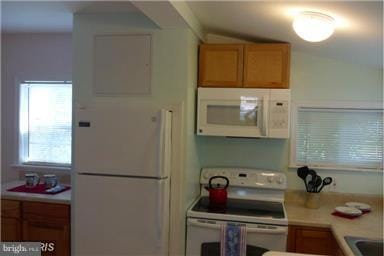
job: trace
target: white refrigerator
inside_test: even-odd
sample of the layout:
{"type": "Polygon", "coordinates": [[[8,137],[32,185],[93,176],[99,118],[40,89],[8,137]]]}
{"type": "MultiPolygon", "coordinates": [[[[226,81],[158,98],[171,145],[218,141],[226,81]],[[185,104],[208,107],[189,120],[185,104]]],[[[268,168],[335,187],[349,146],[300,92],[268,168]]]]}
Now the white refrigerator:
{"type": "Polygon", "coordinates": [[[75,256],[94,256],[101,255],[105,256],[130,255],[168,255],[169,217],[169,205],[171,146],[171,124],[172,112],[165,110],[155,110],[138,107],[134,108],[118,107],[90,107],[77,109],[75,113],[74,136],[74,162],[75,178],[74,183],[73,238],[74,246],[73,251],[75,256]]]}

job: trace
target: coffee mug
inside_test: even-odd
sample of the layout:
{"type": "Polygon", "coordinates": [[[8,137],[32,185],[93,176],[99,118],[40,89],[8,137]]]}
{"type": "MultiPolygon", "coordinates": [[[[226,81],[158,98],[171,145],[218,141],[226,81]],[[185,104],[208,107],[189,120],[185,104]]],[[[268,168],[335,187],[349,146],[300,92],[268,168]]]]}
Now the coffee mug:
{"type": "Polygon", "coordinates": [[[48,174],[44,175],[45,186],[47,189],[55,187],[58,183],[58,179],[57,179],[56,175],[52,174],[48,174]]]}
{"type": "Polygon", "coordinates": [[[30,188],[34,187],[38,185],[40,181],[40,179],[38,175],[39,174],[33,173],[27,173],[29,174],[25,174],[25,179],[26,183],[25,186],[30,188]]]}

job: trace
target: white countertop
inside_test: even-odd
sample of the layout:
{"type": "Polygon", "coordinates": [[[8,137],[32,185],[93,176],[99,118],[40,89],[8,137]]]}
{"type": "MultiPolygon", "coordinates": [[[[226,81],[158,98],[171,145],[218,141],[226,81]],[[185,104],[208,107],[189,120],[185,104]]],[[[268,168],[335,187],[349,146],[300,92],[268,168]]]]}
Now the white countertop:
{"type": "Polygon", "coordinates": [[[25,184],[24,183],[24,181],[15,181],[9,182],[5,184],[1,184],[1,199],[19,200],[26,201],[35,201],[51,203],[64,204],[70,204],[71,202],[71,190],[64,191],[64,192],[52,195],[46,194],[27,193],[19,192],[11,192],[6,190],[12,188],[25,184]]]}

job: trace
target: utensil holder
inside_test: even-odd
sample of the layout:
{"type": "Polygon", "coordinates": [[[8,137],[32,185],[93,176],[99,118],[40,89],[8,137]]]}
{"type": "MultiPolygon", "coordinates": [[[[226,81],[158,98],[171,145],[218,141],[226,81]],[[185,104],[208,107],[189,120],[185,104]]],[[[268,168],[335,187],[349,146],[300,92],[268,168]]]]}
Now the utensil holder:
{"type": "Polygon", "coordinates": [[[306,192],[306,198],[305,205],[307,208],[314,209],[318,209],[320,206],[320,193],[312,193],[308,192],[307,194],[306,192]]]}

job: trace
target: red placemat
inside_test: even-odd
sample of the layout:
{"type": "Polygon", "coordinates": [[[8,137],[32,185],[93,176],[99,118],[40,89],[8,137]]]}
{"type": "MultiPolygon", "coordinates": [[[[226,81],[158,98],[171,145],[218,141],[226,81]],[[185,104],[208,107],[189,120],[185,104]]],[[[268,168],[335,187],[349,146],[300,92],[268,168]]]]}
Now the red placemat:
{"type": "Polygon", "coordinates": [[[63,190],[58,191],[54,192],[46,192],[46,189],[45,184],[39,184],[36,186],[31,188],[27,187],[24,185],[19,186],[9,189],[7,189],[7,191],[14,192],[34,193],[37,194],[57,194],[68,190],[72,187],[68,186],[62,185],[64,187],[63,190]]]}
{"type": "Polygon", "coordinates": [[[370,210],[366,211],[362,211],[362,215],[354,216],[347,215],[336,211],[333,212],[332,215],[345,218],[350,219],[354,219],[359,217],[365,214],[370,212],[370,210]]]}

